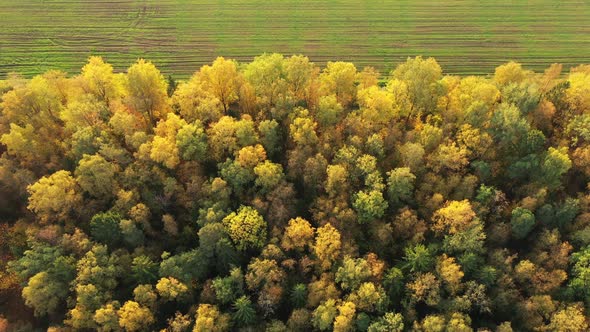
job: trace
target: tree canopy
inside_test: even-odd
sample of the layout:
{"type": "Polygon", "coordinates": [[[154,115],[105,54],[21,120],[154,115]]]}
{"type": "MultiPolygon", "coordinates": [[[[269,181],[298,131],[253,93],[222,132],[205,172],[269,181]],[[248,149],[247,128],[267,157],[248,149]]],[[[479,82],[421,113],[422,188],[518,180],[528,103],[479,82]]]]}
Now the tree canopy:
{"type": "Polygon", "coordinates": [[[446,76],[434,58],[411,57],[388,73],[342,61],[329,62],[323,69],[302,55],[262,54],[247,64],[221,57],[195,71],[189,80],[176,82],[149,61],[139,60],[121,73],[99,57],[91,57],[79,73],[68,75],[54,70],[28,79],[12,77],[0,82],[0,304],[0,331],[48,330],[163,331],[588,331],[590,319],[590,66],[582,65],[564,73],[557,64],[537,74],[512,61],[486,76],[446,76]]]}

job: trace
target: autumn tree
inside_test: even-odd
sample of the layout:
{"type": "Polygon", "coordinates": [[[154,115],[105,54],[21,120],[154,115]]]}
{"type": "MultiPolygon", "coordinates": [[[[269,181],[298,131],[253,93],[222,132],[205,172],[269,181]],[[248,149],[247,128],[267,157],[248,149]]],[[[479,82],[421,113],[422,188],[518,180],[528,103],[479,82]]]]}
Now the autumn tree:
{"type": "Polygon", "coordinates": [[[345,290],[353,290],[359,287],[361,283],[365,282],[369,279],[371,275],[371,271],[367,261],[361,258],[354,259],[350,257],[345,257],[343,261],[343,265],[337,270],[336,275],[336,281],[340,283],[340,287],[345,290]]]}
{"type": "Polygon", "coordinates": [[[223,224],[232,241],[235,243],[237,248],[241,250],[254,249],[260,249],[265,244],[267,232],[266,227],[267,227],[266,223],[256,210],[250,207],[242,206],[235,212],[233,212],[223,219],[223,224]]]}
{"type": "Polygon", "coordinates": [[[335,299],[330,299],[325,302],[316,308],[313,313],[312,320],[314,327],[321,331],[328,330],[332,328],[333,321],[337,317],[338,313],[335,299]]]}
{"type": "Polygon", "coordinates": [[[127,331],[141,331],[146,329],[155,322],[155,318],[149,308],[143,307],[136,302],[132,301],[128,301],[117,311],[119,318],[119,325],[127,331]]]}
{"type": "Polygon", "coordinates": [[[170,301],[171,300],[175,300],[179,299],[181,300],[187,295],[188,291],[188,287],[181,282],[172,277],[165,277],[160,279],[156,285],[157,290],[159,295],[166,300],[170,301]]]}
{"type": "Polygon", "coordinates": [[[196,316],[196,320],[193,332],[206,332],[204,331],[221,332],[228,331],[230,322],[230,315],[223,313],[222,314],[216,306],[208,304],[200,304],[197,310],[196,316]]]}
{"type": "Polygon", "coordinates": [[[198,77],[204,84],[204,89],[210,92],[220,101],[223,106],[224,113],[227,113],[230,104],[236,101],[238,97],[238,89],[241,78],[237,68],[237,63],[233,60],[227,60],[222,57],[218,57],[212,64],[211,66],[207,65],[201,67],[198,77]]]}
{"type": "Polygon", "coordinates": [[[345,107],[348,107],[354,99],[356,90],[354,85],[355,77],[357,73],[357,70],[354,64],[345,62],[328,62],[325,68],[319,78],[321,83],[321,88],[325,95],[333,94],[336,96],[338,103],[345,107]]]}
{"type": "Polygon", "coordinates": [[[435,231],[440,233],[445,232],[450,234],[454,234],[466,230],[477,218],[469,201],[464,200],[462,201],[450,201],[442,208],[435,212],[432,218],[433,223],[432,227],[435,231]]]}
{"type": "Polygon", "coordinates": [[[114,74],[112,65],[105,63],[101,57],[97,56],[92,56],[88,58],[88,63],[82,68],[80,77],[82,78],[84,85],[84,89],[96,97],[100,100],[104,101],[108,104],[110,100],[113,100],[119,97],[121,93],[121,87],[120,85],[121,81],[117,79],[116,74],[114,74]]]}
{"type": "MultiPolygon", "coordinates": [[[[432,113],[435,108],[438,95],[437,86],[436,82],[442,78],[442,70],[434,58],[423,59],[419,56],[415,58],[408,58],[406,62],[398,66],[392,73],[392,77],[401,81],[407,85],[412,107],[413,106],[417,111],[421,112],[432,113]]],[[[414,114],[411,109],[409,115],[414,114]]]]}
{"type": "Polygon", "coordinates": [[[336,332],[340,332],[353,331],[354,329],[354,320],[356,311],[355,306],[352,302],[346,302],[338,306],[338,316],[335,317],[333,330],[336,332]]]}
{"type": "Polygon", "coordinates": [[[166,114],[169,110],[167,92],[167,83],[164,77],[156,67],[151,62],[140,59],[127,70],[126,90],[128,94],[127,101],[131,108],[143,115],[148,128],[155,126],[158,120],[164,118],[166,114]]]}
{"type": "Polygon", "coordinates": [[[288,225],[284,232],[281,244],[281,247],[286,250],[292,250],[303,251],[306,247],[309,248],[313,245],[313,239],[315,230],[308,221],[300,217],[298,217],[290,220],[288,225]]]}
{"type": "Polygon", "coordinates": [[[324,270],[330,269],[340,255],[341,247],[341,237],[339,232],[331,224],[327,224],[319,228],[318,227],[314,247],[313,246],[314,252],[318,259],[320,267],[324,270]]]}
{"type": "Polygon", "coordinates": [[[71,215],[82,200],[78,186],[74,178],[72,177],[70,172],[62,170],[42,178],[35,183],[27,187],[27,189],[30,195],[28,208],[32,211],[36,213],[42,222],[66,221],[71,219],[71,215]]]}

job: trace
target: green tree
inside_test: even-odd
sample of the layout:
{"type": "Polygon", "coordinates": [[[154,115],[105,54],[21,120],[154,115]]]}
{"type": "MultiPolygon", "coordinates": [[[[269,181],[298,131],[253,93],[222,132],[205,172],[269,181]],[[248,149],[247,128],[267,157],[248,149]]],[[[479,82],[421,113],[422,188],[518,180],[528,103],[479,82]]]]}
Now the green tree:
{"type": "Polygon", "coordinates": [[[158,264],[152,260],[149,256],[141,255],[133,258],[131,269],[133,279],[139,284],[149,284],[155,282],[157,279],[158,268],[158,264]]]}
{"type": "Polygon", "coordinates": [[[104,213],[100,213],[93,216],[90,222],[90,235],[97,241],[105,244],[111,247],[116,245],[120,243],[122,237],[122,233],[120,227],[121,217],[119,214],[111,212],[104,213]]]}
{"type": "Polygon", "coordinates": [[[204,278],[208,271],[209,262],[204,253],[198,249],[195,249],[171,256],[170,254],[165,252],[162,256],[162,261],[161,261],[158,273],[160,277],[172,277],[180,281],[185,284],[191,284],[194,280],[198,280],[204,278]]]}
{"type": "Polygon", "coordinates": [[[229,276],[222,278],[218,277],[213,280],[212,285],[215,291],[216,298],[222,305],[226,305],[235,301],[236,299],[244,294],[244,277],[242,273],[241,269],[236,267],[232,269],[229,276]]]}
{"type": "Polygon", "coordinates": [[[586,304],[590,302],[590,246],[572,254],[571,261],[573,264],[571,271],[571,278],[569,282],[569,290],[574,297],[574,298],[584,300],[586,304]]]}
{"type": "Polygon", "coordinates": [[[323,128],[327,128],[336,124],[342,117],[344,113],[344,109],[342,105],[338,102],[336,95],[329,95],[320,97],[319,101],[315,115],[318,121],[319,125],[323,128]]]}
{"type": "Polygon", "coordinates": [[[285,71],[284,57],[276,53],[269,54],[265,53],[254,58],[254,61],[248,64],[244,70],[244,77],[251,83],[255,90],[259,105],[272,107],[277,104],[281,104],[286,94],[287,86],[285,71]]]}
{"type": "Polygon", "coordinates": [[[524,208],[518,207],[512,211],[511,222],[512,232],[514,237],[518,239],[522,239],[526,237],[530,232],[533,228],[535,224],[535,218],[533,214],[530,210],[524,208]]]}
{"type": "Polygon", "coordinates": [[[206,133],[202,124],[198,119],[194,122],[186,125],[179,129],[176,135],[176,142],[181,158],[188,161],[192,160],[199,161],[203,161],[207,159],[208,146],[206,133]]]}
{"type": "Polygon", "coordinates": [[[304,306],[306,303],[308,294],[307,287],[305,284],[300,283],[295,285],[294,285],[291,291],[290,296],[290,300],[292,304],[295,308],[299,308],[304,306]]]}
{"type": "Polygon", "coordinates": [[[75,281],[77,285],[84,285],[91,284],[101,291],[106,292],[115,289],[118,283],[117,278],[118,274],[121,272],[117,263],[117,257],[109,254],[106,246],[102,245],[94,245],[81,259],[77,261],[77,275],[75,281]]]}
{"type": "Polygon", "coordinates": [[[265,120],[261,121],[258,125],[258,130],[260,134],[260,140],[265,150],[270,155],[268,156],[273,156],[277,153],[282,149],[281,143],[283,134],[280,127],[278,121],[274,120],[265,120]]]}
{"type": "Polygon", "coordinates": [[[84,155],[80,161],[74,173],[76,177],[76,181],[84,191],[94,197],[108,199],[112,197],[117,187],[115,176],[118,171],[117,166],[109,162],[99,155],[84,155]]]}
{"type": "Polygon", "coordinates": [[[107,294],[103,293],[96,287],[92,284],[78,284],[76,287],[76,305],[68,313],[68,318],[65,323],[76,329],[95,329],[97,326],[94,320],[94,313],[102,306],[107,294]]]}
{"type": "Polygon", "coordinates": [[[68,289],[67,284],[44,271],[36,274],[29,279],[27,286],[23,288],[22,293],[26,305],[34,309],[35,316],[41,316],[54,314],[59,309],[63,306],[63,302],[68,294],[68,289]]]}
{"type": "Polygon", "coordinates": [[[412,272],[425,272],[429,270],[434,262],[432,255],[429,249],[422,244],[417,244],[412,247],[406,247],[404,250],[405,254],[404,259],[406,261],[406,265],[410,270],[412,272]]]}
{"type": "Polygon", "coordinates": [[[561,177],[571,168],[572,164],[567,152],[567,148],[561,148],[557,149],[552,147],[550,147],[542,163],[543,180],[542,181],[547,184],[550,188],[554,188],[558,187],[561,183],[561,177]]]}
{"type": "Polygon", "coordinates": [[[247,326],[253,324],[256,320],[256,312],[252,305],[251,300],[246,296],[242,296],[235,300],[233,304],[234,313],[233,314],[233,320],[240,326],[247,326]]]}
{"type": "Polygon", "coordinates": [[[388,176],[387,181],[387,192],[389,197],[390,203],[394,206],[399,206],[403,202],[407,202],[411,201],[413,197],[413,193],[416,177],[415,175],[411,173],[410,168],[406,167],[397,168],[387,173],[388,176]]]}
{"type": "Polygon", "coordinates": [[[256,185],[261,188],[263,193],[269,192],[280,184],[284,177],[282,165],[271,162],[267,160],[259,164],[254,168],[254,172],[257,177],[255,181],[256,185]]]}

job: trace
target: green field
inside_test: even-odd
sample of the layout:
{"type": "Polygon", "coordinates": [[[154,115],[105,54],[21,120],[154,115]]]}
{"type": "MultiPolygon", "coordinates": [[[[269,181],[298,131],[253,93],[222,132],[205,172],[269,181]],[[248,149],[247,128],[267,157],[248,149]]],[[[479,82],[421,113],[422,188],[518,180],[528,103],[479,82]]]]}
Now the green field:
{"type": "Polygon", "coordinates": [[[567,66],[590,62],[590,0],[497,0],[493,1],[465,0],[430,1],[420,0],[331,0],[320,1],[300,0],[123,0],[119,1],[107,0],[84,1],[78,0],[0,0],[0,79],[13,70],[29,76],[51,69],[61,69],[72,73],[78,71],[89,55],[102,55],[119,70],[123,70],[138,57],[150,58],[164,73],[182,77],[220,55],[241,60],[251,60],[253,56],[266,52],[279,52],[284,54],[303,53],[318,63],[338,59],[354,62],[358,67],[373,65],[385,73],[409,55],[435,56],[448,74],[482,74],[492,72],[494,67],[508,60],[521,61],[528,68],[540,71],[557,61],[567,66]]]}

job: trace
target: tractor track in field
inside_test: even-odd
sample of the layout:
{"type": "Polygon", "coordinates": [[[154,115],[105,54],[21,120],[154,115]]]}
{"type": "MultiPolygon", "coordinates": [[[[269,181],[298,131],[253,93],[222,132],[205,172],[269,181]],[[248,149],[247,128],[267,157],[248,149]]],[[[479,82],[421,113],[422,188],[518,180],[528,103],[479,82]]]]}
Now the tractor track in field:
{"type": "Polygon", "coordinates": [[[94,1],[74,0],[46,1],[22,0],[17,3],[9,0],[0,0],[0,12],[6,14],[0,24],[0,79],[10,71],[17,71],[29,76],[51,69],[60,69],[73,73],[79,71],[88,56],[94,54],[103,56],[119,70],[123,70],[139,57],[153,60],[163,72],[186,77],[203,64],[211,62],[218,54],[246,62],[264,52],[279,52],[285,54],[305,54],[320,65],[333,60],[353,61],[357,66],[371,65],[386,73],[407,56],[435,56],[445,71],[452,74],[490,74],[494,67],[510,59],[522,62],[526,67],[540,71],[556,61],[567,66],[590,62],[590,25],[585,23],[590,15],[590,3],[583,0],[565,0],[558,3],[548,0],[531,0],[524,3],[507,0],[484,2],[473,0],[458,0],[451,2],[439,0],[382,0],[378,1],[338,0],[228,0],[220,1],[198,0],[98,0],[94,1]]]}

